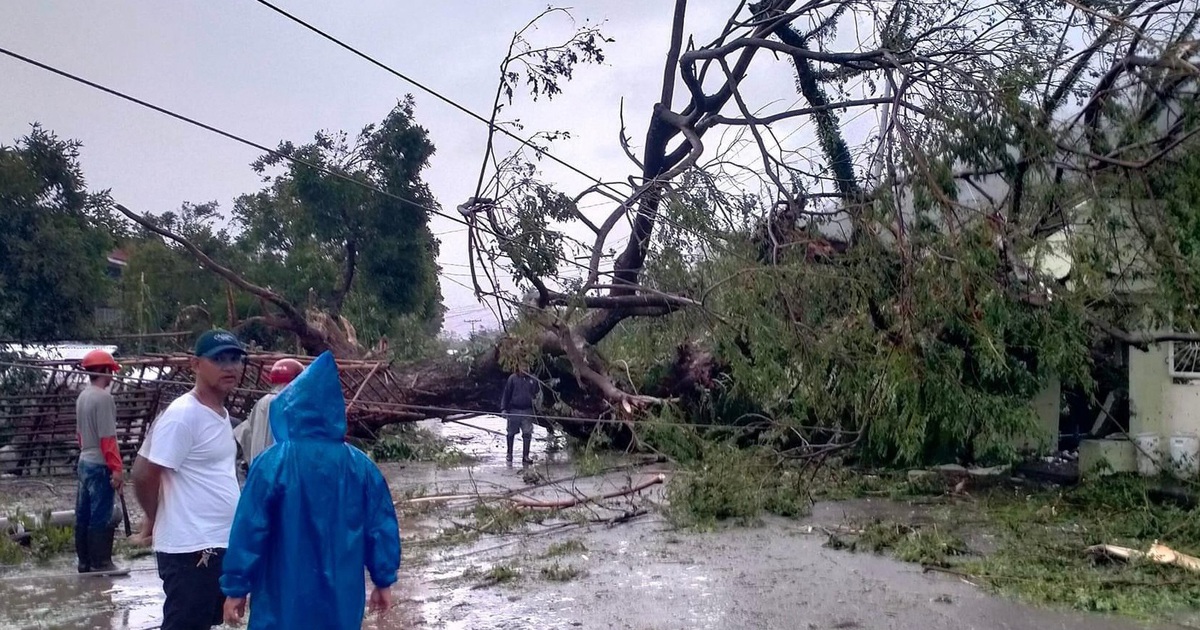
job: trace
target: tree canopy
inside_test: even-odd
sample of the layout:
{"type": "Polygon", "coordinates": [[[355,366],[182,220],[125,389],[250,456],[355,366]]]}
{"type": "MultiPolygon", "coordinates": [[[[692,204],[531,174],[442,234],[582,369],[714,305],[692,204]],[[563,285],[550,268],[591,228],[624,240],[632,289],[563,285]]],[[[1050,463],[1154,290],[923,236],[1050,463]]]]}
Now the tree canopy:
{"type": "Polygon", "coordinates": [[[268,185],[263,191],[238,198],[232,215],[240,228],[239,245],[263,271],[259,277],[296,302],[308,301],[310,290],[317,305],[337,317],[355,289],[386,313],[411,314],[429,325],[433,333],[441,327],[441,306],[436,274],[437,243],[428,227],[430,210],[438,205],[421,176],[435,150],[426,130],[415,123],[413,99],[409,98],[398,104],[379,125],[367,125],[354,138],[343,132],[318,132],[311,143],[299,146],[284,142],[275,154],[265,156],[254,163],[255,171],[264,174],[268,185]],[[334,172],[337,177],[315,167],[334,172]]]}
{"type": "Polygon", "coordinates": [[[79,143],[61,139],[35,123],[30,133],[10,146],[0,146],[0,337],[41,340],[80,337],[95,330],[94,311],[110,296],[111,287],[105,276],[106,257],[114,242],[107,194],[88,192],[79,159],[79,143]]]}
{"type": "Polygon", "coordinates": [[[174,326],[180,312],[237,328],[266,347],[287,346],[289,333],[301,335],[301,345],[313,351],[326,342],[322,335],[333,334],[353,345],[373,343],[386,336],[400,342],[399,348],[420,347],[440,329],[443,311],[436,267],[438,245],[429,228],[429,211],[439,206],[421,176],[435,150],[426,130],[415,122],[414,101],[408,97],[391,110],[381,123],[367,126],[353,136],[343,132],[318,131],[310,144],[280,143],[277,150],[256,160],[251,167],[264,177],[264,189],[236,198],[231,215],[223,215],[216,203],[184,204],[178,212],[138,216],[143,234],[129,244],[132,254],[124,289],[126,307],[145,308],[146,294],[153,303],[153,326],[174,326]],[[227,269],[224,275],[205,272],[196,252],[227,269]]]}

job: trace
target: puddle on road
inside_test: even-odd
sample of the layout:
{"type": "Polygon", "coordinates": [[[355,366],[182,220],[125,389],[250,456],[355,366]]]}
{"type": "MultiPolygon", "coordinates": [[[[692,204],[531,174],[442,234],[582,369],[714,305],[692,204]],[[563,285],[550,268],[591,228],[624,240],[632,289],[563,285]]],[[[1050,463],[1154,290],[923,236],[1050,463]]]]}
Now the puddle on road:
{"type": "MultiPolygon", "coordinates": [[[[150,630],[161,625],[162,591],[153,556],[132,561],[118,559],[118,563],[131,569],[131,575],[111,578],[81,577],[74,573],[74,558],[60,557],[47,564],[15,568],[0,573],[0,628],[16,630],[53,629],[74,630],[150,630]]],[[[441,469],[432,464],[408,463],[388,477],[393,485],[455,483],[471,478],[482,469],[491,469],[491,477],[503,476],[509,484],[520,478],[521,467],[508,467],[504,460],[506,444],[503,437],[459,424],[427,421],[419,424],[440,434],[471,459],[469,467],[441,469]]],[[[369,618],[362,627],[374,630],[395,630],[425,625],[426,609],[437,610],[436,602],[429,604],[414,586],[432,580],[439,567],[430,566],[422,569],[402,569],[400,582],[393,588],[395,607],[384,619],[369,618]]],[[[539,465],[548,469],[568,466],[568,454],[561,448],[562,436],[550,439],[544,428],[537,426],[532,448],[539,465]]],[[[481,417],[466,422],[472,425],[503,433],[505,420],[495,417],[481,417]]],[[[419,526],[403,522],[403,534],[406,539],[420,531],[419,526]]],[[[521,445],[519,437],[515,446],[519,459],[521,445]]],[[[456,575],[462,571],[449,570],[446,575],[456,575]]],[[[73,506],[63,505],[55,509],[68,509],[73,506]]],[[[385,471],[394,466],[384,464],[385,471]]]]}
{"type": "MultiPolygon", "coordinates": [[[[153,559],[122,563],[132,569],[129,576],[109,578],[97,577],[81,577],[70,573],[74,565],[53,566],[54,574],[47,568],[0,576],[0,603],[0,628],[7,630],[153,630],[161,625],[162,592],[153,559]]],[[[392,589],[397,606],[382,623],[372,618],[363,627],[377,630],[395,630],[414,627],[420,620],[418,611],[404,583],[392,589]]]]}
{"type": "Polygon", "coordinates": [[[90,576],[84,577],[74,574],[73,560],[60,558],[50,564],[32,569],[11,571],[0,576],[0,627],[25,630],[48,628],[79,629],[112,629],[116,630],[154,628],[160,624],[161,610],[161,583],[157,576],[153,560],[148,558],[121,564],[132,569],[129,576],[111,578],[90,576]]]}

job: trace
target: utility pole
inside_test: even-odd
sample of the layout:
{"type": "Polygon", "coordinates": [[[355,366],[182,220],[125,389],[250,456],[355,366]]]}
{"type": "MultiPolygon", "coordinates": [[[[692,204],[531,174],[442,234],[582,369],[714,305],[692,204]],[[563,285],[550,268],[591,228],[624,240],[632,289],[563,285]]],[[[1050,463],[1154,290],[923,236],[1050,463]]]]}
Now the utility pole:
{"type": "Polygon", "coordinates": [[[482,320],[476,319],[470,319],[468,320],[463,320],[471,325],[471,335],[474,336],[476,332],[476,324],[482,320]]]}
{"type": "Polygon", "coordinates": [[[145,300],[146,292],[145,275],[143,270],[139,277],[139,286],[138,321],[138,331],[141,335],[138,339],[138,355],[144,355],[144,341],[146,333],[145,300]]]}
{"type": "MultiPolygon", "coordinates": [[[[881,114],[879,121],[879,144],[875,153],[870,176],[871,184],[878,185],[881,177],[887,141],[891,133],[890,100],[882,103],[881,114]]],[[[891,99],[892,95],[892,76],[889,68],[885,84],[884,99],[891,99]]]]}

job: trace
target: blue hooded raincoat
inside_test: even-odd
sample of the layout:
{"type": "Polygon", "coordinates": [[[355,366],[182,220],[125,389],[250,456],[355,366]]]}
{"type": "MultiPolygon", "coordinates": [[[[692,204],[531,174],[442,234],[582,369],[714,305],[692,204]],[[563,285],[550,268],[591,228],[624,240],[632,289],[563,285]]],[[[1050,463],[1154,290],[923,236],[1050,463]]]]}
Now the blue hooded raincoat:
{"type": "Polygon", "coordinates": [[[365,603],[364,567],[376,587],[387,587],[395,582],[401,554],[398,524],[390,491],[380,471],[366,455],[343,441],[346,430],[345,403],[336,365],[331,354],[326,351],[281,392],[270,406],[270,425],[276,443],[253,461],[238,505],[223,566],[221,587],[226,597],[250,596],[249,629],[318,628],[332,630],[361,628],[365,603]]]}

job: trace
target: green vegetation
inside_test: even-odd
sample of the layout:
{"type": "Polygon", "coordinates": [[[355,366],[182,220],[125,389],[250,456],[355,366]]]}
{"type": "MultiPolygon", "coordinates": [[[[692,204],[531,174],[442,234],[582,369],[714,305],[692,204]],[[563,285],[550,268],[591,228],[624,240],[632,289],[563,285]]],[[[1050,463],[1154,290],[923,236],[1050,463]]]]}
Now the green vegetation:
{"type": "Polygon", "coordinates": [[[12,521],[20,523],[29,536],[27,547],[12,541],[6,533],[0,535],[0,564],[19,564],[32,558],[38,561],[46,561],[56,556],[74,551],[74,531],[72,526],[60,527],[56,526],[44,527],[35,527],[35,519],[26,513],[19,511],[9,517],[12,521]]]}
{"type": "Polygon", "coordinates": [[[23,563],[28,559],[28,555],[25,549],[17,543],[12,541],[6,534],[0,537],[0,565],[17,565],[23,563]]]}
{"type": "MultiPolygon", "coordinates": [[[[367,125],[356,134],[319,130],[308,144],[285,141],[251,166],[264,182],[262,190],[239,196],[226,212],[216,202],[182,203],[177,210],[132,208],[153,225],[189,241],[209,257],[257,285],[269,288],[318,325],[337,325],[367,348],[387,336],[392,359],[422,358],[435,351],[443,313],[436,263],[439,244],[429,228],[429,210],[438,204],[421,176],[435,150],[426,130],[416,122],[415,103],[410,96],[397,103],[378,124],[367,125]],[[288,161],[280,156],[293,157],[321,169],[288,161]]],[[[0,334],[19,339],[85,338],[96,332],[96,308],[108,306],[121,311],[104,321],[105,332],[153,332],[239,325],[242,336],[267,349],[294,351],[295,337],[265,322],[271,307],[257,296],[233,290],[216,274],[198,270],[196,259],[177,242],[120,219],[107,192],[88,193],[79,156],[81,146],[34,125],[30,134],[0,149],[0,334]],[[106,254],[117,247],[129,257],[119,280],[106,277],[106,254]]],[[[175,350],[174,341],[160,340],[138,346],[143,350],[175,350]]]]}
{"type": "Polygon", "coordinates": [[[795,469],[779,463],[768,449],[702,444],[700,458],[684,462],[668,487],[668,514],[674,524],[709,529],[722,519],[746,525],[765,512],[793,516],[804,512],[810,491],[815,500],[846,500],[862,497],[901,503],[912,519],[899,519],[887,508],[881,516],[845,523],[830,531],[828,546],[855,552],[886,553],[901,560],[961,575],[996,591],[1035,603],[1096,612],[1110,612],[1142,619],[1160,619],[1200,605],[1200,576],[1183,568],[1140,561],[1127,563],[1094,558],[1084,551],[1092,545],[1111,544],[1145,550],[1156,540],[1181,553],[1200,556],[1200,511],[1154,500],[1157,481],[1117,474],[1071,489],[1034,489],[972,479],[959,491],[961,476],[893,471],[860,472],[844,468],[826,468],[800,485],[795,469]]]}
{"type": "Polygon", "coordinates": [[[889,551],[899,560],[933,566],[949,566],[949,558],[965,555],[968,551],[964,543],[955,536],[946,533],[944,529],[935,525],[926,527],[897,523],[893,521],[874,521],[865,526],[856,537],[846,541],[836,535],[830,537],[829,546],[833,548],[878,553],[889,551]]]}
{"type": "Polygon", "coordinates": [[[998,590],[1038,602],[1070,606],[1078,609],[1118,613],[1141,617],[1150,617],[1200,605],[1200,576],[1181,568],[1145,562],[1118,564],[1093,561],[1082,550],[1095,544],[1115,544],[1145,551],[1156,539],[1184,554],[1200,554],[1200,521],[1194,511],[1152,502],[1147,492],[1150,482],[1123,476],[1093,483],[1073,490],[1027,494],[999,491],[982,499],[979,512],[1001,539],[998,551],[964,565],[962,570],[981,577],[998,590]]]}
{"type": "Polygon", "coordinates": [[[523,526],[529,522],[538,522],[546,517],[546,514],[516,507],[506,502],[500,503],[480,503],[467,513],[474,521],[473,529],[485,534],[501,534],[513,531],[523,526]]]}
{"type": "Polygon", "coordinates": [[[427,538],[410,541],[406,543],[409,547],[416,546],[455,546],[472,542],[478,539],[480,535],[479,530],[456,524],[450,527],[441,529],[435,536],[427,538]]]}
{"type": "Polygon", "coordinates": [[[1151,490],[1157,482],[1126,476],[1113,476],[1072,489],[1034,490],[997,487],[972,493],[973,497],[939,503],[920,511],[920,522],[906,523],[890,519],[875,520],[862,526],[850,524],[851,533],[834,532],[829,545],[854,551],[889,552],[900,560],[953,571],[999,592],[1033,602],[1088,611],[1115,613],[1143,619],[1159,619],[1200,605],[1200,576],[1183,568],[1144,561],[1122,562],[1091,557],[1084,550],[1091,545],[1112,544],[1144,551],[1156,540],[1183,554],[1200,555],[1200,521],[1193,510],[1153,501],[1151,490]],[[986,542],[973,550],[970,540],[986,542]]]}
{"type": "Polygon", "coordinates": [[[61,554],[74,552],[74,528],[69,527],[46,527],[33,530],[31,534],[31,541],[30,550],[33,556],[40,561],[45,561],[61,554]]]}
{"type": "Polygon", "coordinates": [[[6,338],[48,339],[87,335],[94,330],[93,311],[109,298],[104,278],[107,251],[114,245],[116,226],[106,193],[88,193],[79,158],[80,143],[62,140],[36,124],[29,134],[10,146],[0,145],[0,335],[6,338]]]}
{"type": "Polygon", "coordinates": [[[568,444],[576,471],[581,475],[588,475],[597,474],[610,463],[608,456],[611,452],[612,443],[609,434],[601,429],[590,433],[585,440],[570,438],[568,444]]]}
{"type": "Polygon", "coordinates": [[[499,584],[515,581],[520,577],[521,573],[518,567],[512,564],[501,564],[491,567],[485,574],[485,580],[490,583],[499,584]]]}
{"type": "Polygon", "coordinates": [[[440,466],[455,466],[463,464],[468,458],[460,451],[454,448],[448,440],[424,428],[405,424],[398,424],[386,427],[379,437],[368,445],[371,457],[377,462],[412,461],[427,461],[436,463],[440,466]]]}
{"type": "Polygon", "coordinates": [[[396,104],[380,123],[368,125],[355,135],[319,130],[308,144],[281,143],[278,151],[346,177],[337,177],[274,155],[263,155],[252,167],[267,181],[264,190],[237,198],[232,213],[238,228],[238,247],[252,266],[248,277],[274,287],[295,304],[310,304],[336,317],[342,314],[351,320],[360,338],[369,343],[386,334],[401,358],[417,356],[440,327],[443,309],[436,274],[438,243],[429,229],[429,208],[438,205],[421,176],[435,150],[426,130],[415,121],[415,101],[410,96],[396,104]],[[380,188],[392,196],[381,195],[353,181],[380,188]]]}
{"type": "Polygon", "coordinates": [[[718,521],[731,520],[743,524],[751,523],[764,512],[791,517],[806,514],[809,503],[807,484],[797,469],[779,459],[773,451],[759,447],[742,449],[731,443],[709,443],[701,440],[697,459],[685,462],[671,478],[667,486],[668,517],[674,525],[702,528],[712,528],[718,521]]]}

